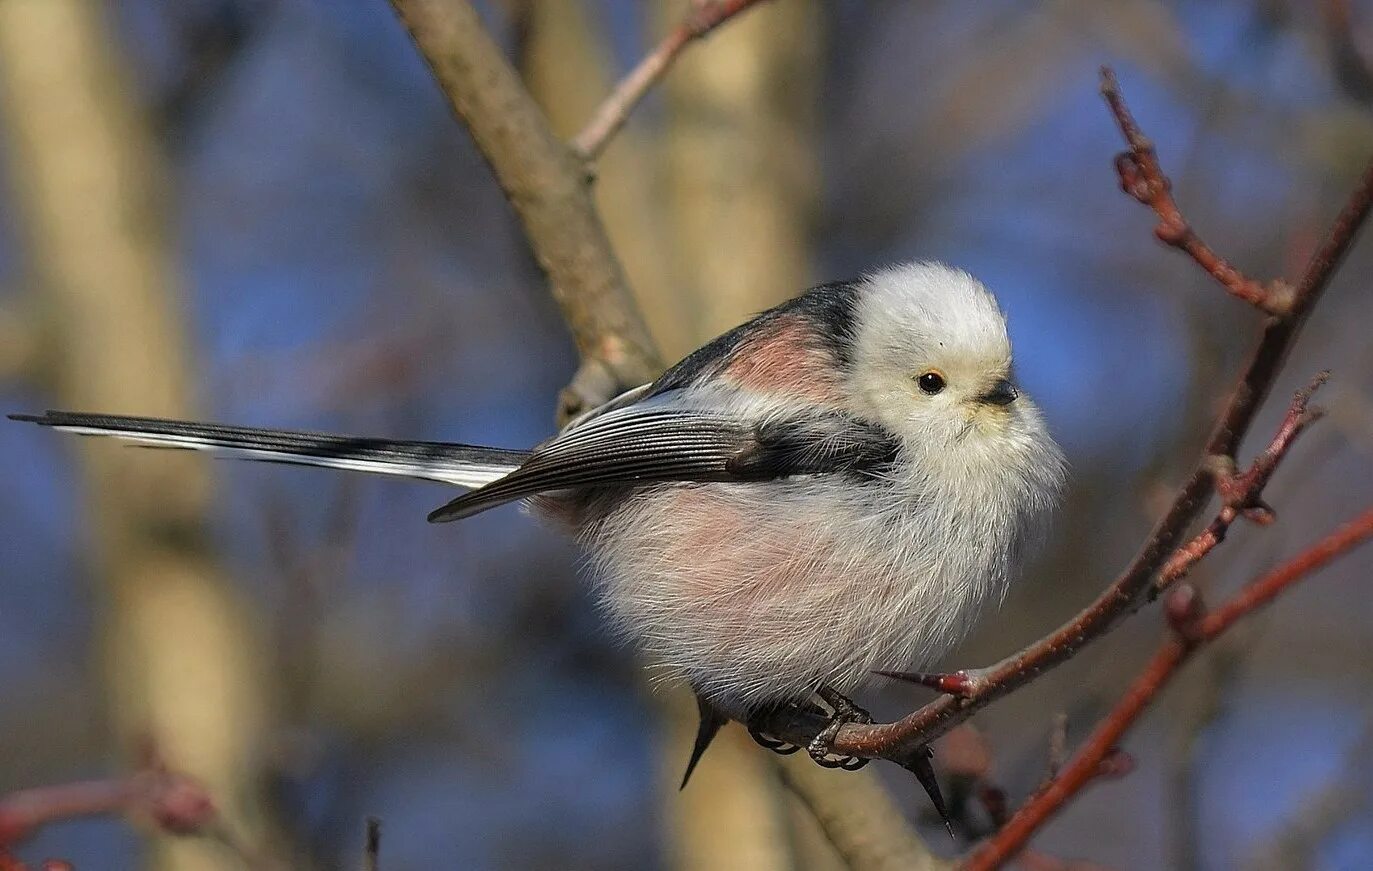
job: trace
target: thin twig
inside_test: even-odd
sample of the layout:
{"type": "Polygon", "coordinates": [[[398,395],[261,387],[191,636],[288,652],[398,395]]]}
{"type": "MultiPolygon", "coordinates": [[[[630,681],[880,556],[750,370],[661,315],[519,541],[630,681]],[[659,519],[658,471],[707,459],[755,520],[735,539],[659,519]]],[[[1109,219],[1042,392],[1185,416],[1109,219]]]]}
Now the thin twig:
{"type": "Polygon", "coordinates": [[[1024,804],[1003,828],[964,864],[963,871],[992,871],[1015,856],[1039,828],[1098,775],[1102,761],[1108,759],[1121,739],[1192,654],[1230,629],[1236,622],[1273,601],[1277,596],[1373,536],[1373,509],[1368,510],[1292,559],[1247,586],[1216,610],[1206,614],[1195,588],[1183,584],[1170,593],[1165,610],[1172,628],[1172,636],[1158,651],[1118,703],[1054,780],[1024,804]]]}
{"type": "Polygon", "coordinates": [[[156,766],[122,778],[80,782],[21,790],[0,798],[0,854],[30,838],[47,825],[76,818],[116,814],[147,821],[167,833],[181,835],[202,834],[217,838],[220,822],[213,802],[203,786],[191,778],[156,766]]]}
{"type": "Polygon", "coordinates": [[[490,37],[469,0],[391,0],[394,7],[456,114],[463,120],[523,224],[524,233],[576,342],[583,364],[563,393],[559,416],[564,419],[623,390],[655,378],[663,367],[595,208],[582,161],[556,137],[499,46],[490,37]]]}
{"type": "Polygon", "coordinates": [[[1276,433],[1268,446],[1256,457],[1247,471],[1239,473],[1231,457],[1218,455],[1210,458],[1209,468],[1214,480],[1215,489],[1222,501],[1222,508],[1204,530],[1177,550],[1160,570],[1153,586],[1156,595],[1186,576],[1191,568],[1223,541],[1231,525],[1241,516],[1261,525],[1267,525],[1275,519],[1274,511],[1262,500],[1263,490],[1299,435],[1309,426],[1323,416],[1323,411],[1309,408],[1310,398],[1328,379],[1330,373],[1322,371],[1315,376],[1308,385],[1296,392],[1276,433]]]}
{"type": "Polygon", "coordinates": [[[594,161],[626,122],[630,114],[648,92],[665,74],[678,57],[691,43],[704,37],[731,18],[758,4],[761,0],[695,0],[690,10],[665,38],[626,75],[595,111],[591,120],[571,141],[571,147],[583,160],[594,161]]]}
{"type": "Polygon", "coordinates": [[[1249,278],[1218,254],[1198,236],[1185,218],[1171,193],[1171,181],[1163,172],[1153,144],[1141,131],[1128,109],[1113,73],[1104,69],[1101,90],[1130,150],[1117,155],[1115,163],[1122,190],[1154,211],[1160,220],[1154,232],[1159,240],[1188,254],[1202,269],[1225,287],[1231,294],[1271,314],[1284,315],[1291,301],[1292,288],[1279,280],[1267,286],[1249,278]]]}
{"type": "MultiPolygon", "coordinates": [[[[1198,519],[1216,485],[1216,457],[1232,457],[1277,378],[1288,353],[1304,323],[1334,275],[1373,205],[1373,162],[1369,163],[1297,284],[1286,312],[1265,319],[1259,342],[1229,396],[1192,471],[1136,555],[1115,580],[1086,608],[1048,635],[986,669],[966,672],[966,692],[960,696],[946,695],[895,722],[883,724],[848,724],[841,728],[832,745],[836,753],[908,763],[930,741],[968,719],[972,714],[1070,659],[1153,598],[1155,576],[1174,555],[1189,526],[1198,519]]],[[[795,712],[781,712],[759,726],[780,739],[805,744],[824,723],[818,718],[795,712]]]]}

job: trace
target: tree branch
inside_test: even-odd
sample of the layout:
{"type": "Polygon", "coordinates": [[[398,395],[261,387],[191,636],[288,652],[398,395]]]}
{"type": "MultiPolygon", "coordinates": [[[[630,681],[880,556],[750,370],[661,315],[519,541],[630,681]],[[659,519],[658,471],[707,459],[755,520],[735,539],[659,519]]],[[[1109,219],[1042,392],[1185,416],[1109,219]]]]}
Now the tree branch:
{"type": "Polygon", "coordinates": [[[15,846],[33,837],[41,828],[54,823],[81,817],[119,815],[151,823],[164,832],[175,835],[205,834],[233,845],[219,830],[222,825],[213,802],[204,787],[192,778],[168,771],[159,764],[154,765],[123,778],[81,782],[16,791],[0,799],[0,857],[8,857],[15,846]]]}
{"type": "Polygon", "coordinates": [[[1373,537],[1373,509],[1368,510],[1297,556],[1247,586],[1218,609],[1207,614],[1194,587],[1182,584],[1168,596],[1165,609],[1173,634],[1136,679],[1110,714],[1105,718],[1066,767],[1012,816],[1005,826],[964,864],[964,871],[991,871],[1013,858],[1027,842],[1031,835],[1098,775],[1102,762],[1114,752],[1117,744],[1188,659],[1248,615],[1272,602],[1277,596],[1337,558],[1373,537]]]}
{"type": "MultiPolygon", "coordinates": [[[[884,724],[845,724],[832,744],[834,752],[910,764],[925,744],[968,719],[972,714],[1074,656],[1157,596],[1156,576],[1173,559],[1187,529],[1198,517],[1215,488],[1217,457],[1231,458],[1273,385],[1291,347],[1367,217],[1373,201],[1373,166],[1370,162],[1299,280],[1283,313],[1266,317],[1258,344],[1232,390],[1191,473],[1134,558],[1115,579],[1091,604],[1050,634],[987,669],[963,673],[959,695],[945,695],[896,722],[884,724]]],[[[784,710],[759,726],[770,735],[804,745],[824,723],[817,717],[784,710]]],[[[1110,71],[1103,71],[1103,87],[1109,99],[1125,106],[1110,71]]],[[[1128,116],[1113,112],[1119,122],[1128,116]]]]}
{"type": "Polygon", "coordinates": [[[560,416],[564,419],[627,388],[653,379],[663,367],[594,207],[581,160],[555,136],[504,54],[486,31],[468,0],[391,0],[394,7],[457,115],[466,125],[520,219],[533,254],[546,275],[582,358],[582,366],[562,396],[560,416]]]}
{"type": "Polygon", "coordinates": [[[1113,72],[1103,69],[1101,90],[1129,148],[1118,156],[1115,163],[1122,190],[1154,211],[1160,220],[1154,232],[1159,240],[1188,254],[1205,271],[1235,296],[1271,314],[1283,315],[1291,304],[1292,289],[1285,282],[1275,281],[1266,286],[1246,276],[1212,249],[1197,235],[1181,212],[1171,192],[1171,181],[1163,172],[1153,144],[1141,131],[1126,105],[1113,72]]]}
{"type": "Polygon", "coordinates": [[[677,58],[691,43],[704,37],[731,18],[757,4],[761,0],[694,0],[691,9],[663,40],[626,75],[597,109],[584,129],[571,142],[572,149],[585,161],[594,161],[626,122],[630,114],[648,92],[664,75],[677,58]]]}

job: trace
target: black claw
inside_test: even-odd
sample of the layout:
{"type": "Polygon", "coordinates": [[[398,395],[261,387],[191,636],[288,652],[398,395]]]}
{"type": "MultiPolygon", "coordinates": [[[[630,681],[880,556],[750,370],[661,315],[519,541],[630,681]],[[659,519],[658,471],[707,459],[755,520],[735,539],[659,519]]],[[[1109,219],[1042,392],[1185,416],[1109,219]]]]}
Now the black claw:
{"type": "Polygon", "coordinates": [[[719,731],[727,723],[728,718],[716,708],[699,695],[696,695],[700,719],[697,733],[690,758],[684,773],[679,790],[684,789],[701,758],[719,731]]]}
{"type": "Polygon", "coordinates": [[[868,763],[868,759],[850,756],[831,756],[830,749],[840,728],[847,723],[872,723],[873,719],[868,712],[840,693],[827,686],[820,686],[816,692],[832,710],[831,718],[825,727],[812,739],[807,748],[813,760],[822,767],[843,769],[852,771],[860,769],[868,763]]]}
{"type": "Polygon", "coordinates": [[[869,758],[848,756],[850,757],[842,757],[839,766],[842,769],[848,771],[856,771],[861,769],[867,765],[871,760],[869,758]]]}
{"type": "Polygon", "coordinates": [[[955,835],[952,821],[946,805],[932,764],[933,750],[927,745],[917,751],[912,759],[901,764],[915,775],[918,781],[924,789],[944,824],[952,839],[955,835]]]}
{"type": "Polygon", "coordinates": [[[747,731],[751,738],[758,744],[764,748],[779,755],[791,755],[801,750],[800,746],[776,739],[763,733],[753,726],[749,726],[747,731]]]}

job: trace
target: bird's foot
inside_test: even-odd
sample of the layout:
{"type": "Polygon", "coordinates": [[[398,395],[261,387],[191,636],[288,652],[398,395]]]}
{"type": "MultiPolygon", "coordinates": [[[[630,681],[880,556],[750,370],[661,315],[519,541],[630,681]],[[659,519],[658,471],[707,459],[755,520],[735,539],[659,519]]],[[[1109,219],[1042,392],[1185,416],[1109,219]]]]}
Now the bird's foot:
{"type": "Polygon", "coordinates": [[[868,712],[840,693],[827,686],[817,688],[817,694],[830,708],[832,712],[829,721],[812,739],[807,746],[808,753],[815,762],[823,767],[855,771],[865,766],[871,760],[860,757],[835,755],[831,752],[834,740],[843,726],[850,723],[870,724],[874,720],[868,712]]]}

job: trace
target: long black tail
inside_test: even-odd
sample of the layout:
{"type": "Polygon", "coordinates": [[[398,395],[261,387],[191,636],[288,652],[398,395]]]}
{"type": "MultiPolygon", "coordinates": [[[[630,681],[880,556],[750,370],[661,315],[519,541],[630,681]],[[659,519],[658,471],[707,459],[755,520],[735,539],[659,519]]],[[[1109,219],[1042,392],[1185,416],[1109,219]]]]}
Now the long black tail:
{"type": "Polygon", "coordinates": [[[435,481],[474,489],[504,476],[526,460],[528,452],[438,442],[402,441],[138,417],[53,411],[40,415],[9,415],[12,420],[29,422],[83,435],[116,437],[144,446],[212,451],[236,458],[324,467],[435,481]]]}

